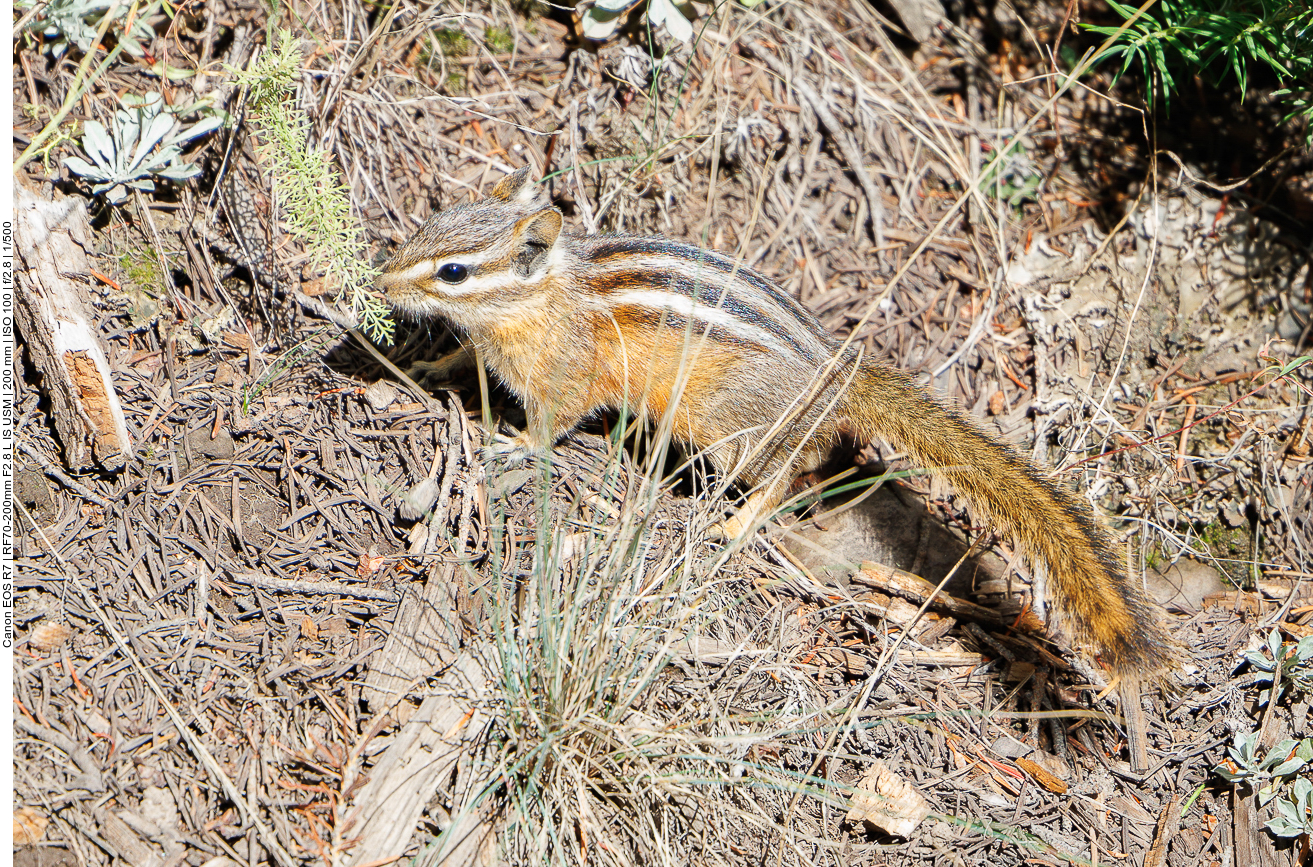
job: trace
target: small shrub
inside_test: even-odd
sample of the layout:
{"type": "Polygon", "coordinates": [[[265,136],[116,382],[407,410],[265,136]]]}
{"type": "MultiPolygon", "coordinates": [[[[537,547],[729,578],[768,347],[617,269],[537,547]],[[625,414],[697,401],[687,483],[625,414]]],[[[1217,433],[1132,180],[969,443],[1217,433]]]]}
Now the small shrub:
{"type": "MultiPolygon", "coordinates": [[[[84,53],[90,50],[106,17],[110,17],[112,23],[129,13],[130,3],[115,3],[111,0],[51,0],[26,26],[25,31],[40,33],[45,43],[45,50],[56,57],[62,56],[73,43],[84,53]]],[[[118,41],[131,56],[139,57],[144,54],[143,42],[149,43],[156,35],[148,22],[150,18],[160,13],[162,4],[157,2],[140,9],[125,31],[117,33],[118,41]]],[[[19,0],[14,4],[17,9],[32,8],[35,4],[34,0],[19,0]]]]}
{"type": "Polygon", "coordinates": [[[302,58],[290,32],[281,30],[278,44],[270,46],[248,71],[232,70],[248,89],[248,104],[253,122],[261,140],[262,155],[267,158],[289,232],[305,246],[311,268],[321,271],[339,285],[339,297],[346,300],[365,333],[378,342],[390,343],[394,326],[387,305],[371,291],[376,274],[365,252],[351,208],[349,190],[342,183],[326,152],[309,148],[307,133],[310,121],[291,98],[302,58]]]}
{"type": "MultiPolygon", "coordinates": [[[[1136,65],[1145,77],[1149,104],[1168,103],[1183,76],[1203,75],[1219,86],[1233,76],[1244,94],[1255,68],[1264,68],[1274,74],[1281,88],[1272,93],[1283,101],[1287,121],[1298,118],[1309,124],[1309,137],[1313,138],[1313,75],[1313,7],[1305,0],[1162,0],[1117,37],[1117,41],[1099,59],[1123,58],[1118,77],[1136,65]]],[[[1138,7],[1109,0],[1110,5],[1123,19],[1131,19],[1138,7]]],[[[1106,36],[1117,35],[1118,27],[1090,25],[1087,29],[1106,36]]]]}

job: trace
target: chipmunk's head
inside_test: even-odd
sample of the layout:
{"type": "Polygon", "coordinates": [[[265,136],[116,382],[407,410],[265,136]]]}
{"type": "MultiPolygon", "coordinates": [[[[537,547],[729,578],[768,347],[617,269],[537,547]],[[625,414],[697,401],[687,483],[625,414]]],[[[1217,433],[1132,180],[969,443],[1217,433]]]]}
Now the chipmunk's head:
{"type": "Polygon", "coordinates": [[[531,180],[527,166],[502,179],[486,199],[453,207],[432,216],[402,247],[384,267],[377,284],[394,306],[419,315],[441,315],[459,325],[473,325],[475,321],[502,314],[533,299],[559,259],[553,254],[562,228],[562,215],[531,180]]]}

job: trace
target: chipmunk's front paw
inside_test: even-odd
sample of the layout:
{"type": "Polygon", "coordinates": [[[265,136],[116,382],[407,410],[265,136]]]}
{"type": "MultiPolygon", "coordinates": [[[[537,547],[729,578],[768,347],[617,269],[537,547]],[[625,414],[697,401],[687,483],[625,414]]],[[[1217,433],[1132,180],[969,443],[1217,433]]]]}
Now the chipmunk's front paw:
{"type": "Polygon", "coordinates": [[[485,461],[498,463],[508,468],[516,467],[525,463],[536,454],[537,450],[526,432],[514,437],[509,437],[498,433],[493,435],[491,442],[482,450],[485,461]]]}
{"type": "Polygon", "coordinates": [[[406,375],[422,386],[431,387],[442,385],[451,382],[454,374],[471,365],[470,355],[462,349],[451,353],[435,361],[416,361],[405,371],[406,375]]]}
{"type": "Polygon", "coordinates": [[[711,525],[706,532],[708,536],[712,541],[728,543],[732,542],[746,535],[749,529],[748,523],[744,521],[741,515],[736,512],[721,522],[711,525]]]}
{"type": "Polygon", "coordinates": [[[418,361],[404,370],[405,375],[424,388],[433,388],[450,382],[449,371],[442,368],[439,362],[418,361]]]}

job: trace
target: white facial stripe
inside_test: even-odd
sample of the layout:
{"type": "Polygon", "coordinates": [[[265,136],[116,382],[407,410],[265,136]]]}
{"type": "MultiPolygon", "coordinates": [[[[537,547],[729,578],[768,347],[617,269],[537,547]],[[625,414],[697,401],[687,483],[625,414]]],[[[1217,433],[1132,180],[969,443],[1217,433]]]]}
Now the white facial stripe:
{"type": "Polygon", "coordinates": [[[505,258],[505,251],[485,250],[466,254],[458,254],[441,258],[421,260],[403,271],[389,275],[398,280],[405,281],[417,281],[425,279],[447,264],[459,264],[473,270],[492,261],[499,261],[505,258]]]}
{"type": "Polygon", "coordinates": [[[783,345],[767,331],[744,321],[731,312],[712,305],[704,304],[686,296],[659,290],[632,290],[611,296],[601,302],[600,306],[620,306],[626,304],[670,311],[688,319],[695,319],[710,326],[718,327],[732,335],[768,347],[774,351],[791,354],[791,350],[783,345]]]}
{"type": "Polygon", "coordinates": [[[507,253],[502,249],[486,249],[482,251],[466,253],[451,256],[437,261],[438,268],[443,264],[452,263],[464,265],[472,270],[490,262],[499,262],[505,259],[507,253]]]}
{"type": "Polygon", "coordinates": [[[459,283],[448,283],[436,277],[427,282],[427,292],[448,297],[473,295],[507,288],[509,280],[505,272],[471,276],[459,283]]]}
{"type": "Polygon", "coordinates": [[[432,260],[423,260],[415,264],[403,271],[387,275],[392,279],[396,281],[415,281],[423,279],[429,276],[434,272],[435,264],[432,260]]]}

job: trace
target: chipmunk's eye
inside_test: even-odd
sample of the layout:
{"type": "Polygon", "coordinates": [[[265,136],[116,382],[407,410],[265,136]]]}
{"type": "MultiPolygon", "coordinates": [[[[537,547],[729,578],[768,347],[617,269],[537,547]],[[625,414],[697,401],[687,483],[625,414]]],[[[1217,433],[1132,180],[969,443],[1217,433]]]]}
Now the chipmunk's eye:
{"type": "Polygon", "coordinates": [[[437,275],[442,281],[452,284],[463,282],[468,277],[468,270],[466,266],[455,263],[448,263],[441,266],[437,271],[437,275]]]}

